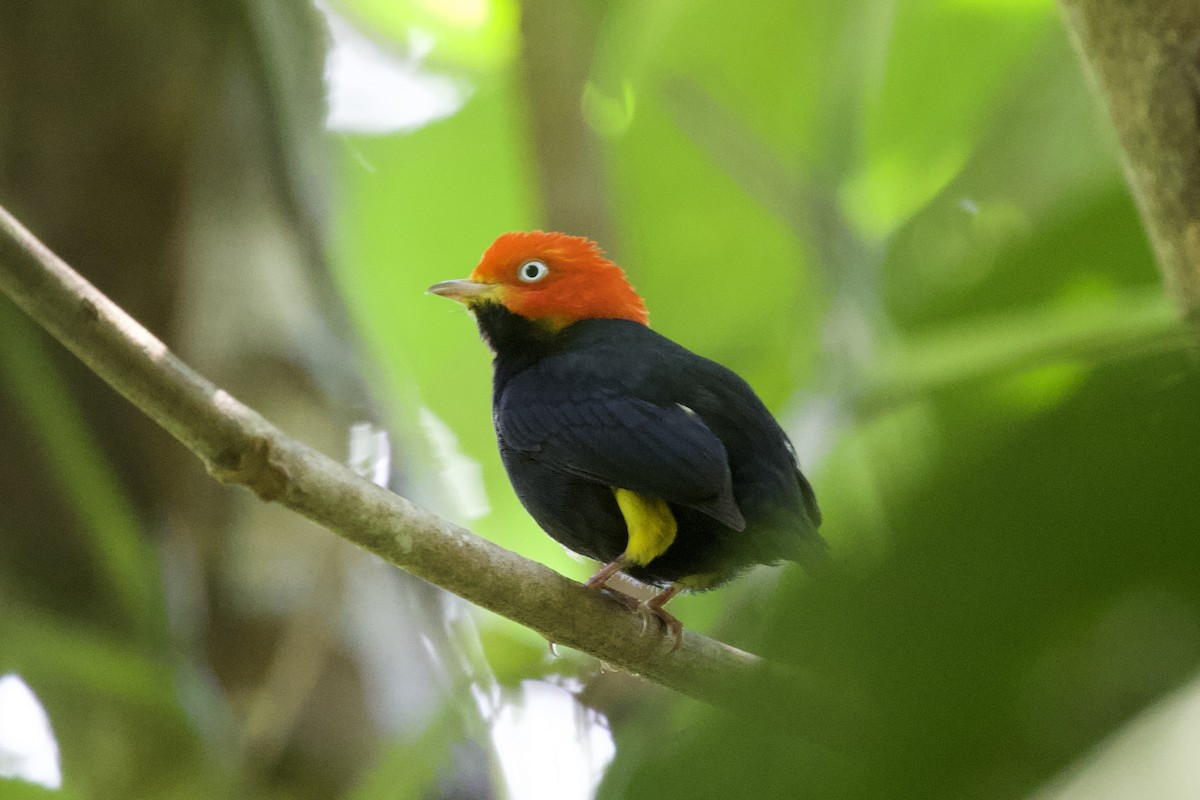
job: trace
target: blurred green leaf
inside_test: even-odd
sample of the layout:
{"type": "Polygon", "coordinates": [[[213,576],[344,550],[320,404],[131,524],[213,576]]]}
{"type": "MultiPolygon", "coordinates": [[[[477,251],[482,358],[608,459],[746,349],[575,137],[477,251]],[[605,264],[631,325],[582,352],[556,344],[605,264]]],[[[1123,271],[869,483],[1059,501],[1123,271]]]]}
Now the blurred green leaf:
{"type": "Polygon", "coordinates": [[[353,18],[356,23],[404,46],[410,46],[414,35],[426,35],[432,38],[433,49],[430,60],[435,66],[464,68],[482,72],[504,67],[512,57],[516,46],[517,5],[513,0],[336,0],[337,7],[353,18]]]}
{"type": "Polygon", "coordinates": [[[80,521],[78,534],[85,537],[112,592],[131,621],[134,632],[144,640],[159,639],[165,626],[157,561],[152,550],[144,540],[139,518],[92,432],[88,428],[79,407],[46,350],[47,338],[7,300],[0,302],[0,374],[6,376],[2,382],[46,448],[46,462],[57,475],[65,501],[73,507],[80,521]]]}
{"type": "Polygon", "coordinates": [[[453,750],[460,743],[464,733],[461,712],[452,704],[446,704],[414,737],[392,742],[385,747],[377,763],[347,795],[347,800],[417,800],[437,796],[437,782],[450,764],[453,750]]]}
{"type": "Polygon", "coordinates": [[[82,796],[67,785],[57,789],[51,789],[19,780],[0,777],[0,796],[6,800],[74,800],[82,796]]]}
{"type": "Polygon", "coordinates": [[[1019,72],[1037,44],[1055,30],[1056,17],[1052,3],[963,2],[959,0],[924,0],[894,5],[886,59],[865,94],[863,149],[859,166],[844,188],[844,199],[848,214],[868,237],[890,233],[948,185],[968,161],[996,109],[1006,98],[1014,71],[1019,72]]]}
{"type": "Polygon", "coordinates": [[[1200,589],[1194,578],[1200,543],[1195,535],[1194,478],[1200,471],[1200,375],[1182,354],[1102,367],[1063,403],[1020,422],[991,416],[962,391],[939,396],[941,465],[913,492],[888,496],[890,547],[873,564],[843,553],[844,567],[820,581],[790,582],[782,587],[764,646],[769,655],[848,681],[867,702],[873,721],[849,750],[789,734],[791,718],[805,718],[806,708],[779,696],[777,718],[767,720],[707,712],[680,737],[653,721],[612,774],[613,797],[660,796],[669,774],[673,792],[706,796],[793,797],[806,794],[832,797],[995,798],[1027,795],[1146,704],[1193,674],[1200,659],[1200,589]],[[1007,436],[991,435],[991,425],[1007,426],[1007,436]]]}
{"type": "Polygon", "coordinates": [[[1131,358],[1162,350],[1183,349],[1187,337],[1173,306],[1158,287],[1055,304],[1046,307],[984,317],[968,318],[946,329],[911,338],[881,356],[858,401],[861,412],[871,414],[881,406],[902,403],[953,386],[989,378],[1013,376],[1034,368],[1070,363],[1096,364],[1110,358],[1131,358]]]}
{"type": "Polygon", "coordinates": [[[83,689],[96,694],[138,704],[153,711],[178,714],[174,665],[131,651],[126,644],[116,642],[92,629],[26,608],[9,605],[0,617],[0,669],[83,689]]]}

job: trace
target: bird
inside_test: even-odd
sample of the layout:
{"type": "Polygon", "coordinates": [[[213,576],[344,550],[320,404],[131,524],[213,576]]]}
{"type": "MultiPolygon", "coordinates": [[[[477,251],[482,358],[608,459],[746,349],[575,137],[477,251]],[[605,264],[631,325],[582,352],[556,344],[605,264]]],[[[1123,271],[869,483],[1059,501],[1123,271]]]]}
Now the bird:
{"type": "Polygon", "coordinates": [[[661,590],[643,602],[619,596],[644,619],[659,618],[680,648],[683,624],[662,606],[681,591],[703,591],[720,586],[754,565],[794,561],[812,571],[828,561],[827,546],[818,531],[822,518],[813,487],[801,471],[787,435],[752,388],[730,369],[694,353],[650,328],[646,307],[623,271],[591,239],[557,232],[532,231],[503,233],[486,250],[468,278],[435,283],[427,292],[460,302],[472,312],[482,338],[494,353],[492,396],[493,424],[501,459],[518,499],[539,526],[567,549],[604,564],[585,585],[604,590],[617,572],[661,590]]]}

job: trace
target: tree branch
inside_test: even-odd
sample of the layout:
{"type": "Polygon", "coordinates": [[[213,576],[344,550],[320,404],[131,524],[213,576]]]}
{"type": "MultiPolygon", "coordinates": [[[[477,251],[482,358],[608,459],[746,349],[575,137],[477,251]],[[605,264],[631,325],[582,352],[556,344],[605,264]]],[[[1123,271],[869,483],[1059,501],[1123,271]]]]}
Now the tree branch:
{"type": "Polygon", "coordinates": [[[1196,340],[1200,342],[1200,4],[1193,0],[1158,0],[1144,3],[1121,0],[1061,0],[1065,22],[1085,71],[1110,114],[1121,146],[1125,173],[1157,257],[1166,284],[1196,340]]]}
{"type": "MultiPolygon", "coordinates": [[[[540,633],[549,640],[584,651],[610,664],[704,701],[743,706],[747,699],[739,686],[764,678],[793,695],[811,693],[814,718],[802,724],[820,727],[843,716],[841,694],[790,670],[767,669],[758,657],[703,636],[685,632],[681,649],[672,654],[665,636],[641,635],[641,622],[617,602],[500,547],[356,475],[350,469],[286,435],[175,357],[165,345],[63,262],[4,209],[0,207],[0,289],[106,381],[198,456],[217,480],[246,486],[264,500],[279,502],[398,567],[540,633]]],[[[837,725],[850,737],[853,726],[837,725]]]]}

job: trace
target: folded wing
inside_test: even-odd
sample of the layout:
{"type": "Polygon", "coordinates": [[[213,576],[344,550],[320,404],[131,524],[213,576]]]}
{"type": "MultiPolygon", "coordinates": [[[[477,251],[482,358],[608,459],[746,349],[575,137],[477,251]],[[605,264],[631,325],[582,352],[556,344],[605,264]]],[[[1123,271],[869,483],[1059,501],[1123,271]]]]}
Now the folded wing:
{"type": "Polygon", "coordinates": [[[724,445],[696,414],[679,404],[665,406],[609,389],[586,389],[579,386],[539,385],[536,372],[509,382],[496,408],[496,429],[510,447],[555,470],[612,487],[618,487],[696,509],[740,532],[746,524],[733,496],[730,469],[724,445]]]}

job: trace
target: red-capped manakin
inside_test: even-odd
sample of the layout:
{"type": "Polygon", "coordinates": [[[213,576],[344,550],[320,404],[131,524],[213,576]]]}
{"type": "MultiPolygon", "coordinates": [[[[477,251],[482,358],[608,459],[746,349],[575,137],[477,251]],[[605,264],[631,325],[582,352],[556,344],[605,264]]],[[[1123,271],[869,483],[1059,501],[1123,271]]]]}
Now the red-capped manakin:
{"type": "Polygon", "coordinates": [[[641,611],[662,618],[680,645],[682,625],[661,606],[682,589],[701,590],[720,585],[751,565],[791,560],[810,565],[825,558],[825,546],[817,531],[821,518],[813,489],[800,470],[788,437],[747,383],[727,368],[693,353],[649,328],[646,308],[620,269],[588,238],[536,231],[503,234],[489,247],[468,279],[439,282],[428,291],[462,302],[474,313],[481,335],[494,352],[493,420],[502,460],[519,499],[544,531],[571,550],[606,564],[587,584],[599,588],[617,571],[665,590],[641,605],[641,611]]]}

